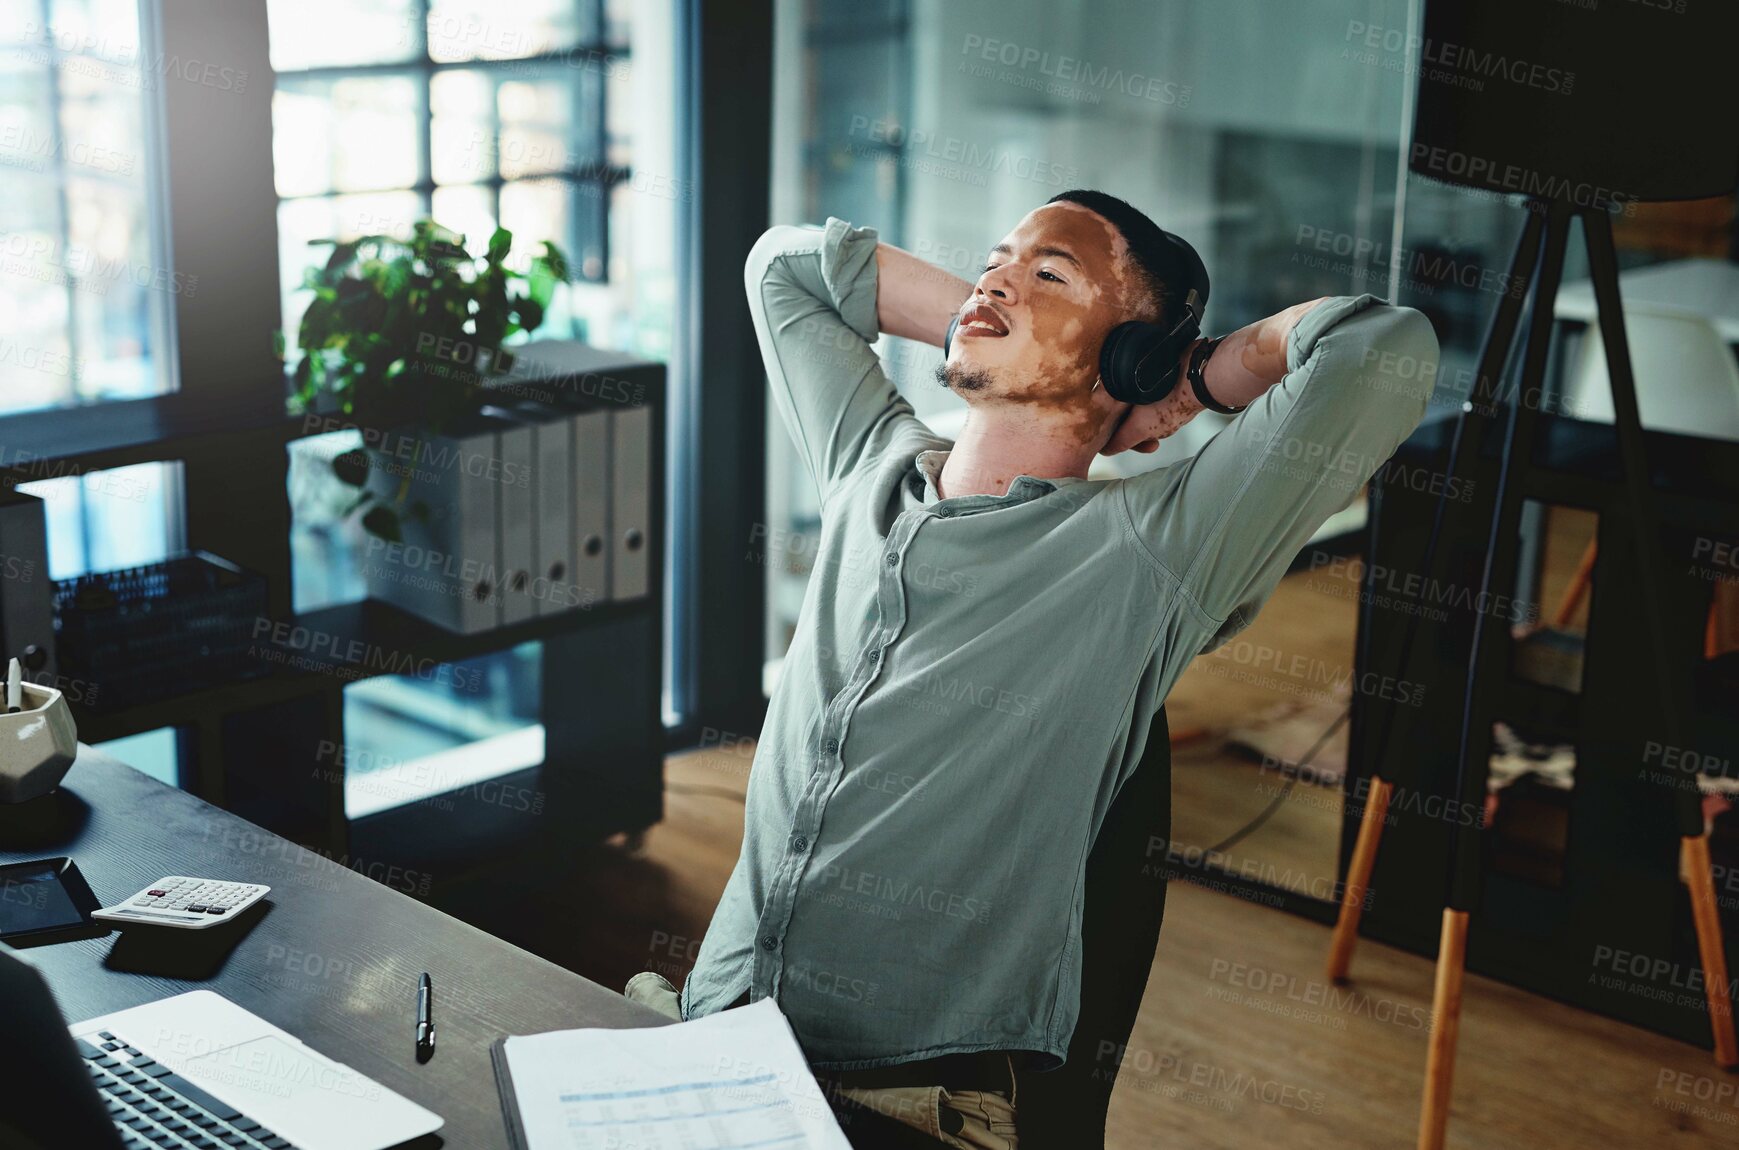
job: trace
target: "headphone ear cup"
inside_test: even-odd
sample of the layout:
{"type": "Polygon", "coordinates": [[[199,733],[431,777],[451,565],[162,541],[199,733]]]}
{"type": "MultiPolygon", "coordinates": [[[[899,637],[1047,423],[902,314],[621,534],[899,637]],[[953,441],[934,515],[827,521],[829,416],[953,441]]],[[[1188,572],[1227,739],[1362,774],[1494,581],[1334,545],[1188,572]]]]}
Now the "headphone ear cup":
{"type": "Polygon", "coordinates": [[[1102,345],[1100,359],[1100,377],[1108,393],[1120,401],[1138,405],[1156,402],[1168,395],[1175,383],[1177,352],[1167,352],[1169,330],[1157,325],[1132,321],[1117,325],[1108,333],[1102,345]]]}

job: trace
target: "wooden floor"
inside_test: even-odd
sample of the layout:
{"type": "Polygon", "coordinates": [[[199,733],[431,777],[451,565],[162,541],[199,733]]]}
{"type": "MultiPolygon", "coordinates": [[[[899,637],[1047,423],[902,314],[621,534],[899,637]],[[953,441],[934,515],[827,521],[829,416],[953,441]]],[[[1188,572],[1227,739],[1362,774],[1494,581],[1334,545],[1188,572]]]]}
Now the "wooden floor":
{"type": "MultiPolygon", "coordinates": [[[[1431,1005],[1432,961],[1369,942],[1360,945],[1349,986],[1333,988],[1320,977],[1329,931],[1308,919],[1176,882],[1142,1009],[1110,1110],[1107,1145],[1115,1150],[1281,1147],[1292,1150],[1414,1146],[1431,1005]]],[[[1716,1072],[1707,1052],[1473,976],[1466,990],[1449,1144],[1458,1150],[1514,1150],[1518,1148],[1739,1147],[1739,1077],[1716,1072]]],[[[600,982],[619,988],[637,970],[659,970],[680,986],[737,856],[752,742],[676,755],[667,762],[667,818],[633,847],[618,843],[592,847],[581,861],[584,883],[561,916],[542,915],[526,944],[600,982]]],[[[1174,771],[1177,842],[1207,844],[1247,821],[1271,794],[1249,763],[1238,764],[1212,738],[1179,753],[1174,771]]],[[[1350,665],[1354,601],[1309,572],[1289,576],[1245,638],[1296,656],[1350,665]]],[[[1339,813],[1329,787],[1301,795],[1231,854],[1334,879],[1339,813]]],[[[1227,676],[1198,660],[1167,702],[1172,725],[1222,727],[1277,699],[1273,684],[1227,676]]]]}

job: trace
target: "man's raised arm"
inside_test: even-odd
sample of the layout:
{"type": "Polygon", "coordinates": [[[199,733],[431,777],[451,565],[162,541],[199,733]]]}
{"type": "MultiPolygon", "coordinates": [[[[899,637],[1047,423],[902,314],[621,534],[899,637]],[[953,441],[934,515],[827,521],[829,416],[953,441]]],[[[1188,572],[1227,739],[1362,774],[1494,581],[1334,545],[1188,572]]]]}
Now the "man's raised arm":
{"type": "MultiPolygon", "coordinates": [[[[1312,301],[1245,329],[1217,349],[1203,374],[1208,393],[1225,406],[1250,405],[1191,459],[1125,481],[1124,496],[1136,537],[1158,566],[1174,577],[1220,643],[1246,626],[1313,534],[1329,517],[1346,506],[1422,420],[1434,387],[1439,351],[1434,332],[1423,314],[1364,295],[1312,301]]],[[[1199,409],[1182,378],[1175,393],[1154,408],[1199,409]]]]}
{"type": "Polygon", "coordinates": [[[745,287],[774,402],[809,473],[817,485],[824,508],[836,484],[903,419],[913,418],[910,406],[897,392],[870,346],[881,331],[939,345],[954,311],[970,292],[972,286],[904,252],[877,242],[877,232],[830,217],[825,227],[776,226],[765,232],[752,249],[745,266],[745,287]]]}

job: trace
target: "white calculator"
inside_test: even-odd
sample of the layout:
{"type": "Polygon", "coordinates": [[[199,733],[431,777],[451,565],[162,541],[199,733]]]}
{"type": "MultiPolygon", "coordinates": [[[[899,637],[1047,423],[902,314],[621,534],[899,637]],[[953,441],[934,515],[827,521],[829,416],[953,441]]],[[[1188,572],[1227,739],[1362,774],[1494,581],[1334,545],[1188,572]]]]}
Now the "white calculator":
{"type": "Polygon", "coordinates": [[[132,924],[165,926],[183,929],[204,929],[231,921],[271,890],[264,885],[180,876],[168,876],[148,885],[123,902],[93,912],[92,918],[122,925],[132,924]]]}

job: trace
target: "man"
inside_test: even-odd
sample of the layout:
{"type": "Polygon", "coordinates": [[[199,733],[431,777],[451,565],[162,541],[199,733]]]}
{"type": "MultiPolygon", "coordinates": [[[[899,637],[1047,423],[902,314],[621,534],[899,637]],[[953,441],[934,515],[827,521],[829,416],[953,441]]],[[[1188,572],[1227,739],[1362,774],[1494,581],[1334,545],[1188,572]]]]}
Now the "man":
{"type": "Polygon", "coordinates": [[[1014,1065],[1059,1066],[1077,1018],[1083,877],[1089,847],[1118,790],[1139,762],[1151,720],[1188,661],[1244,629],[1318,526],[1348,502],[1422,419],[1435,377],[1437,341],[1422,315],[1365,296],[1304,302],[1227,336],[1200,373],[1210,400],[1244,412],[1191,459],[1129,479],[1088,480],[1095,454],[1153,450],[1204,406],[1184,377],[1164,400],[1132,409],[1099,386],[1099,349],[1110,328],[1131,318],[1174,324],[1184,272],[1175,246],[1136,208],[1100,192],[1072,191],[1031,212],[995,247],[976,285],[943,273],[835,218],[822,229],[774,227],[755,245],[745,269],[749,301],[776,404],[819,491],[822,521],[815,568],[750,772],[742,852],[681,994],[654,973],[635,976],[629,993],[686,1020],[773,995],[818,1072],[839,1089],[955,1147],[1016,1146],[1014,1065]],[[882,332],[941,346],[953,317],[963,318],[938,378],[968,403],[965,427],[953,444],[929,431],[886,377],[870,344],[882,332]]]}

